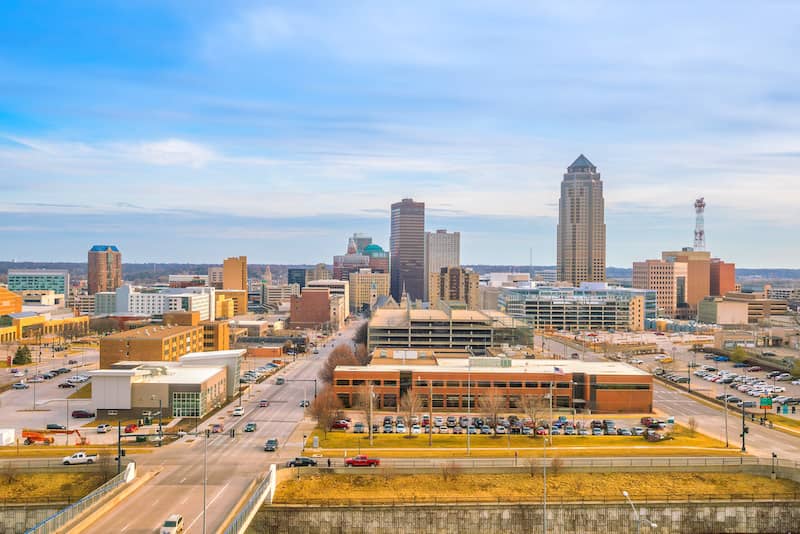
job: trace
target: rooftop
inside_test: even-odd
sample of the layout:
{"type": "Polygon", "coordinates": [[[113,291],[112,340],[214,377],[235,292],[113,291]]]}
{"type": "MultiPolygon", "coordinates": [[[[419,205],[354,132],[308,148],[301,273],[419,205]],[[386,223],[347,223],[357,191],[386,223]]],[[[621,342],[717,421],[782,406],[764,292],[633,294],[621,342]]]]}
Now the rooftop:
{"type": "MultiPolygon", "coordinates": [[[[410,365],[383,363],[379,365],[359,366],[337,366],[336,370],[347,371],[419,371],[439,373],[467,372],[478,373],[517,373],[521,372],[535,374],[569,375],[573,373],[584,373],[592,375],[634,375],[644,377],[651,375],[647,372],[630,365],[619,362],[589,362],[577,360],[512,359],[510,367],[501,367],[498,362],[498,366],[477,365],[477,362],[470,366],[467,358],[444,358],[438,360],[438,364],[434,366],[428,365],[410,365]],[[555,371],[559,368],[561,372],[555,371]]],[[[487,358],[477,358],[483,363],[487,358]]]]}
{"type": "Polygon", "coordinates": [[[567,169],[569,173],[582,172],[596,172],[596,168],[582,153],[567,169]]]}
{"type": "Polygon", "coordinates": [[[153,338],[157,339],[188,333],[194,330],[202,329],[202,326],[147,326],[110,335],[102,339],[142,339],[153,338]]]}
{"type": "Polygon", "coordinates": [[[91,247],[90,252],[103,252],[108,251],[119,252],[119,249],[114,245],[95,245],[91,247]]]}

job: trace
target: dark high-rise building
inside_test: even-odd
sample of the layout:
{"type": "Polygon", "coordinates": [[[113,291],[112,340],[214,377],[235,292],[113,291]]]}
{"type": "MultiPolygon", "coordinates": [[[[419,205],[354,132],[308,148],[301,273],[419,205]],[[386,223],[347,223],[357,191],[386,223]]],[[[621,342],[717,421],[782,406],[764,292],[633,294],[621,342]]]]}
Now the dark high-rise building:
{"type": "Polygon", "coordinates": [[[287,272],[288,276],[288,284],[298,284],[301,289],[305,287],[306,283],[306,268],[289,268],[287,272]]]}
{"type": "Polygon", "coordinates": [[[576,287],[585,281],[594,282],[605,280],[606,261],[603,184],[597,169],[582,153],[568,168],[561,184],[561,195],[559,205],[559,221],[557,229],[557,275],[559,281],[565,281],[576,287]]]}
{"type": "Polygon", "coordinates": [[[88,290],[89,294],[94,294],[98,292],[103,292],[114,291],[122,285],[122,271],[121,254],[118,248],[113,245],[94,245],[88,253],[88,290]]]}
{"type": "Polygon", "coordinates": [[[425,272],[424,255],[425,241],[424,202],[415,202],[411,199],[405,199],[391,205],[391,235],[390,240],[391,262],[391,293],[394,299],[399,302],[404,288],[411,299],[424,299],[425,272]]]}

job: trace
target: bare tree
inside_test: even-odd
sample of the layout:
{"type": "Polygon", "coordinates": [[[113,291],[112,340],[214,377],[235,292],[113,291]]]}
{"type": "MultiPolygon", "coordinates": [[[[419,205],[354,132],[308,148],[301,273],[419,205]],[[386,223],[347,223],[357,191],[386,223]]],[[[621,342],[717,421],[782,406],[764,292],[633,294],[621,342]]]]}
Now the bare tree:
{"type": "Polygon", "coordinates": [[[353,339],[356,344],[362,345],[366,346],[368,341],[368,322],[364,321],[358,328],[355,332],[353,339]]]}
{"type": "Polygon", "coordinates": [[[698,423],[696,419],[693,417],[689,417],[687,421],[687,425],[689,432],[689,436],[694,436],[698,427],[698,423]]]}
{"type": "Polygon", "coordinates": [[[334,392],[330,385],[324,387],[314,400],[309,407],[309,413],[316,419],[318,426],[323,432],[324,437],[327,437],[327,433],[336,418],[338,413],[342,406],[341,402],[334,392]]]}
{"type": "Polygon", "coordinates": [[[371,356],[368,352],[366,346],[363,344],[356,345],[354,354],[356,359],[360,365],[368,365],[371,360],[371,356]]]}
{"type": "Polygon", "coordinates": [[[364,419],[369,426],[368,430],[371,432],[372,421],[369,421],[369,417],[371,397],[369,384],[365,383],[357,388],[353,396],[351,404],[352,408],[362,412],[364,415],[364,419]]]}
{"type": "Polygon", "coordinates": [[[491,419],[491,425],[496,427],[499,413],[504,406],[504,401],[502,395],[501,397],[493,387],[488,394],[480,396],[478,402],[479,409],[486,419],[491,419]]]}
{"type": "Polygon", "coordinates": [[[410,435],[411,431],[411,418],[419,411],[421,403],[418,396],[412,392],[406,392],[401,399],[400,404],[400,409],[406,417],[408,435],[410,435]]]}
{"type": "MultiPolygon", "coordinates": [[[[546,411],[549,407],[549,399],[542,395],[525,395],[522,399],[520,407],[525,415],[531,419],[535,429],[540,418],[547,413],[546,411]]],[[[535,431],[530,437],[536,437],[535,431]]]]}
{"type": "Polygon", "coordinates": [[[337,345],[328,357],[321,370],[318,376],[326,383],[331,384],[333,381],[334,371],[337,366],[354,365],[359,365],[359,364],[351,348],[345,345],[337,345]]]}

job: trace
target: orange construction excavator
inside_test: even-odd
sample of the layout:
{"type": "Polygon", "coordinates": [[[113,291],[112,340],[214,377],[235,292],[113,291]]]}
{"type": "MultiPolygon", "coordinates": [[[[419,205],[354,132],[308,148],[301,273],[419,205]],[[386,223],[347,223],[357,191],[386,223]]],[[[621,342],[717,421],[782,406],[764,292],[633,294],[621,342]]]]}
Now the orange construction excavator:
{"type": "Polygon", "coordinates": [[[25,440],[23,444],[28,445],[35,443],[42,443],[48,445],[54,443],[54,437],[49,434],[65,434],[70,435],[75,434],[77,438],[75,445],[78,446],[84,446],[89,444],[88,439],[84,436],[82,436],[79,430],[75,429],[68,430],[62,429],[34,430],[30,429],[23,429],[22,436],[25,440]]]}

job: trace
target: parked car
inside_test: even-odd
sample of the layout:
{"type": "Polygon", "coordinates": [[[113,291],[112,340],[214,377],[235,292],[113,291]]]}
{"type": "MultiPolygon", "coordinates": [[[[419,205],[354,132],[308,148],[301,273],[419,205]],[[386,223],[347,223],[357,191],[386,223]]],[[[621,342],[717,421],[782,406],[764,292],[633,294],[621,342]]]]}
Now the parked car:
{"type": "Polygon", "coordinates": [[[66,430],[66,428],[64,425],[51,423],[46,425],[46,429],[49,430],[66,430]]]}
{"type": "Polygon", "coordinates": [[[344,430],[348,429],[350,425],[349,424],[346,420],[338,420],[340,421],[335,421],[331,426],[332,429],[344,429],[344,430]]]}
{"type": "Polygon", "coordinates": [[[383,433],[393,433],[393,429],[392,425],[388,424],[383,426],[383,433]]]}
{"type": "Polygon", "coordinates": [[[480,434],[489,435],[492,433],[492,429],[487,425],[483,425],[480,429],[480,434]]]}
{"type": "Polygon", "coordinates": [[[407,427],[401,422],[399,422],[396,426],[396,430],[398,434],[402,434],[406,432],[407,427]]]}
{"type": "Polygon", "coordinates": [[[75,384],[68,382],[63,382],[58,385],[58,388],[65,389],[71,388],[75,388],[76,386],[75,384]]]}
{"type": "Polygon", "coordinates": [[[365,431],[365,425],[361,422],[357,422],[354,424],[353,431],[355,433],[364,433],[365,431]]]}
{"type": "Polygon", "coordinates": [[[12,385],[12,388],[17,390],[28,389],[29,385],[23,382],[17,382],[12,385]]]}
{"type": "Polygon", "coordinates": [[[92,418],[96,416],[96,413],[85,410],[73,410],[71,414],[72,418],[92,418]]]}
{"type": "MultiPolygon", "coordinates": [[[[421,426],[417,424],[411,426],[411,434],[421,434],[422,430],[421,431],[421,426]]],[[[460,430],[461,430],[459,426],[458,428],[460,430]]]]}
{"type": "Polygon", "coordinates": [[[782,373],[776,377],[777,382],[778,381],[791,381],[793,376],[789,373],[782,373]]]}
{"type": "Polygon", "coordinates": [[[79,362],[77,360],[71,359],[68,362],[68,364],[73,365],[77,365],[79,362]]]}
{"type": "Polygon", "coordinates": [[[307,457],[297,457],[287,462],[287,467],[302,467],[309,466],[313,467],[317,466],[317,461],[311,458],[307,457]]]}

